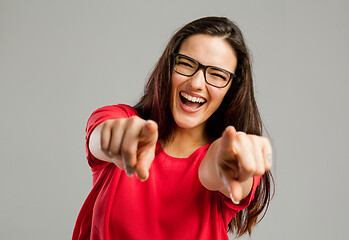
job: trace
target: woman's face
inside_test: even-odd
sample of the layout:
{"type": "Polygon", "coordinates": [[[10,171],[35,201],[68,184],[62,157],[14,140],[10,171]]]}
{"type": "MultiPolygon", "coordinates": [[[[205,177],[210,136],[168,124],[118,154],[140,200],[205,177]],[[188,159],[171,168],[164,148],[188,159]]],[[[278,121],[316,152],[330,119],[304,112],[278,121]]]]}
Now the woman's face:
{"type": "MultiPolygon", "coordinates": [[[[202,68],[191,77],[184,76],[179,74],[173,70],[171,76],[172,91],[171,92],[171,110],[175,121],[178,127],[185,129],[190,129],[197,128],[203,131],[207,120],[217,109],[220,105],[231,84],[231,82],[224,88],[218,88],[210,85],[205,82],[204,74],[204,70],[202,68]]],[[[195,60],[204,65],[219,67],[235,74],[235,69],[237,64],[237,60],[233,48],[223,38],[202,34],[198,34],[188,37],[183,41],[178,53],[185,55],[195,60]]]]}

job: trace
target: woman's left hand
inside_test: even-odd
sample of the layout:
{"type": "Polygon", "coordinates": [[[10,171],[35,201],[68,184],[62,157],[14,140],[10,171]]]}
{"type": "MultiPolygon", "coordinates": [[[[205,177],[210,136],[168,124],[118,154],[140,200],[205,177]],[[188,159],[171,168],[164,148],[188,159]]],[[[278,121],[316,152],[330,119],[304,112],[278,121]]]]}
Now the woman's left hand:
{"type": "Polygon", "coordinates": [[[255,135],[247,134],[243,132],[237,132],[234,127],[230,126],[226,128],[219,140],[216,158],[216,168],[218,176],[219,176],[224,184],[226,189],[221,192],[225,192],[228,191],[228,193],[234,202],[238,202],[248,195],[251,190],[253,180],[253,176],[257,176],[262,175],[272,167],[272,150],[271,145],[268,139],[264,137],[255,135]]]}

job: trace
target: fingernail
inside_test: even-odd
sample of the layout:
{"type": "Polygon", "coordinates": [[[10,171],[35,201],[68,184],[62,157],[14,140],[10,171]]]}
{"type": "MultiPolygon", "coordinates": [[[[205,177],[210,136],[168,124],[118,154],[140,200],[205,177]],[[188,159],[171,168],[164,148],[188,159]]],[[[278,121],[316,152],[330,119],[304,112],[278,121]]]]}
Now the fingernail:
{"type": "Polygon", "coordinates": [[[229,126],[225,129],[229,130],[227,129],[234,129],[234,127],[232,126],[229,126]]]}
{"type": "Polygon", "coordinates": [[[145,121],[148,123],[155,123],[155,121],[148,119],[150,120],[145,121]]]}
{"type": "Polygon", "coordinates": [[[137,178],[141,179],[139,180],[143,182],[146,181],[149,177],[149,172],[146,173],[146,177],[144,178],[143,179],[139,177],[138,173],[136,171],[137,178]]]}
{"type": "Polygon", "coordinates": [[[225,184],[226,187],[229,193],[230,198],[233,203],[237,205],[241,202],[238,201],[234,201],[236,200],[233,198],[230,186],[227,184],[225,184]]]}
{"type": "Polygon", "coordinates": [[[229,193],[230,198],[233,203],[237,205],[241,203],[239,201],[235,201],[234,197],[233,199],[231,188],[226,179],[223,177],[222,179],[224,184],[226,188],[229,193]]]}
{"type": "Polygon", "coordinates": [[[149,176],[149,172],[146,172],[146,177],[143,179],[140,180],[143,182],[145,181],[148,180],[149,176]]]}
{"type": "Polygon", "coordinates": [[[240,201],[235,201],[235,200],[232,195],[232,193],[230,193],[230,198],[233,203],[237,205],[240,204],[240,201]]]}
{"type": "Polygon", "coordinates": [[[131,170],[126,168],[126,171],[125,169],[127,176],[131,177],[132,176],[133,176],[134,171],[131,170]]]}

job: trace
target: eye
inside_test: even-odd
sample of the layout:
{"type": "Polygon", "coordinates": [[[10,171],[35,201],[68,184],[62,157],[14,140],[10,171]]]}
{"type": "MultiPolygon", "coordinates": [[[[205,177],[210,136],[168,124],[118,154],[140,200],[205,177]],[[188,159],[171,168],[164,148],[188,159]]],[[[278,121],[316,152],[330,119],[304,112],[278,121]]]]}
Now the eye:
{"type": "Polygon", "coordinates": [[[207,71],[209,75],[212,79],[218,80],[219,78],[219,81],[228,81],[229,79],[229,74],[228,74],[225,72],[219,69],[211,68],[210,67],[207,71]]]}
{"type": "Polygon", "coordinates": [[[193,68],[194,66],[195,65],[191,62],[185,59],[178,59],[177,64],[177,65],[181,65],[181,66],[193,68]]]}
{"type": "Polygon", "coordinates": [[[215,73],[211,73],[209,74],[215,77],[218,77],[225,81],[227,81],[227,78],[225,74],[215,73]]]}

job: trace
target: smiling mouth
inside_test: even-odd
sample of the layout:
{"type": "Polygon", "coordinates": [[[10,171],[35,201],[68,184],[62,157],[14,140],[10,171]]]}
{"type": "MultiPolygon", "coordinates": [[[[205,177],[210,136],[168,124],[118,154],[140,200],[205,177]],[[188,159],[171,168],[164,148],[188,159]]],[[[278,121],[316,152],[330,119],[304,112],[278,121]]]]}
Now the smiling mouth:
{"type": "Polygon", "coordinates": [[[186,106],[191,109],[196,109],[200,107],[207,102],[206,101],[204,98],[196,97],[189,95],[183,92],[180,92],[180,98],[182,103],[186,106]]]}

